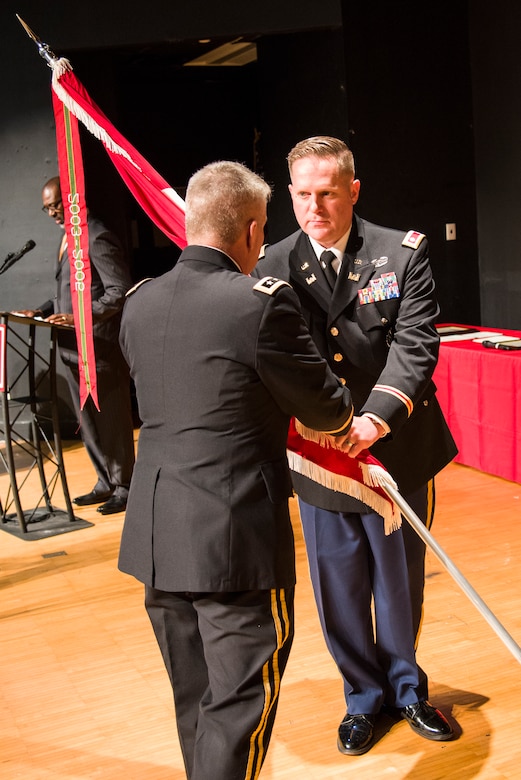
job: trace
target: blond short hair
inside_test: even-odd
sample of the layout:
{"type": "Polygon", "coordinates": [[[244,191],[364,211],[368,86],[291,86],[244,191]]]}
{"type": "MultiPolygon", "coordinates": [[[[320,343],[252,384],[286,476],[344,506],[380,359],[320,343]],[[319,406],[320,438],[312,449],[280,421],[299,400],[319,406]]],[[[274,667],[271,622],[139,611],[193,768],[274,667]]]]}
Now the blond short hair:
{"type": "Polygon", "coordinates": [[[188,241],[193,242],[199,236],[212,235],[224,245],[231,245],[238,239],[245,226],[255,215],[256,208],[261,202],[266,205],[271,195],[271,188],[263,179],[239,162],[219,161],[208,164],[193,175],[189,182],[186,195],[186,230],[188,241]]]}
{"type": "Polygon", "coordinates": [[[290,175],[294,164],[297,160],[308,157],[332,158],[337,161],[339,173],[343,173],[353,178],[355,174],[355,167],[353,154],[346,144],[339,139],[327,136],[315,136],[301,141],[295,145],[288,155],[287,159],[290,175]]]}

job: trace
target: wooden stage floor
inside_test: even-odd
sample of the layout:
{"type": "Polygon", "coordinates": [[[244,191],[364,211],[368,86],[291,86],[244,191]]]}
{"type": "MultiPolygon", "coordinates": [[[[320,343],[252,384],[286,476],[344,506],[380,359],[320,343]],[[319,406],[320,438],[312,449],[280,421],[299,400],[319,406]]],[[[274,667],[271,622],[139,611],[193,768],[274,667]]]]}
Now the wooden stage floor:
{"type": "MultiPolygon", "coordinates": [[[[116,562],[123,515],[99,516],[94,507],[75,510],[78,517],[95,523],[92,527],[41,540],[26,541],[0,532],[0,778],[30,780],[145,780],[181,780],[185,777],[176,733],[171,689],[144,609],[142,585],[117,570],[116,562]]],[[[295,500],[291,500],[297,543],[298,575],[295,642],[284,680],[272,741],[261,777],[265,780],[328,780],[353,777],[357,780],[489,780],[521,778],[521,740],[517,720],[521,673],[519,664],[432,553],[428,553],[426,615],[417,658],[431,678],[431,701],[457,724],[458,740],[448,743],[433,743],[416,736],[405,722],[380,718],[377,742],[370,752],[360,757],[345,757],[336,750],[336,729],[345,711],[341,683],[324,643],[314,606],[295,500]]],[[[434,536],[516,641],[521,644],[521,486],[457,465],[450,465],[437,478],[437,513],[433,530],[434,536]]],[[[96,480],[80,443],[67,443],[65,461],[71,497],[89,491],[96,480]]],[[[0,490],[4,491],[6,476],[0,476],[0,490]]]]}

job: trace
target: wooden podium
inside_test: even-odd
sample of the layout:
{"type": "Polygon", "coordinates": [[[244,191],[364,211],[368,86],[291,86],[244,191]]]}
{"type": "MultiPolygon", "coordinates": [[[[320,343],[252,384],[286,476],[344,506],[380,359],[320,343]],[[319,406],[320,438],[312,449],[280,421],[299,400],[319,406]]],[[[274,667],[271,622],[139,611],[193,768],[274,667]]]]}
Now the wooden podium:
{"type": "Polygon", "coordinates": [[[94,525],[74,516],[65,473],[59,423],[56,376],[57,326],[43,321],[0,311],[0,401],[1,405],[0,436],[3,441],[0,451],[0,468],[3,464],[8,476],[6,491],[0,479],[0,529],[26,540],[39,539],[81,529],[94,525]],[[30,509],[23,509],[24,488],[30,488],[32,497],[41,490],[37,505],[30,509]],[[53,503],[53,494],[60,487],[66,509],[57,509],[53,503]],[[34,480],[40,487],[34,488],[34,480]]]}

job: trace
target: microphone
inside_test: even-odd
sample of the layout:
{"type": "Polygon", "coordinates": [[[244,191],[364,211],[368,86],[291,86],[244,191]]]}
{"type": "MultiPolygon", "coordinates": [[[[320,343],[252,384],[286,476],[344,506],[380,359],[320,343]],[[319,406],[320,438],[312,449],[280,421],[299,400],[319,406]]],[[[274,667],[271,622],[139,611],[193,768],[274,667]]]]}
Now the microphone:
{"type": "Polygon", "coordinates": [[[33,240],[29,240],[18,252],[10,253],[7,255],[2,266],[0,268],[0,274],[3,273],[28,252],[33,249],[36,245],[33,240]]]}

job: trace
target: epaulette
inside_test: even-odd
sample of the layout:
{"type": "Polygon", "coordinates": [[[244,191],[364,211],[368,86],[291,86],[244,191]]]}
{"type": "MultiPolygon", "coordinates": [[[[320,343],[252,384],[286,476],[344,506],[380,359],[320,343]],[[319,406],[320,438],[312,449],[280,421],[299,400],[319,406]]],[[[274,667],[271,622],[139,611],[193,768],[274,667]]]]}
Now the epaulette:
{"type": "Polygon", "coordinates": [[[138,282],[126,292],[126,297],[129,297],[137,291],[141,286],[147,282],[152,280],[154,278],[152,277],[148,277],[143,279],[138,282]]]}
{"type": "Polygon", "coordinates": [[[253,286],[253,290],[259,291],[269,295],[273,295],[281,286],[291,286],[286,281],[279,279],[275,277],[265,277],[260,280],[253,286]]]}
{"type": "Polygon", "coordinates": [[[417,231],[411,230],[406,234],[402,242],[402,245],[413,249],[417,249],[426,235],[417,231]]]}

